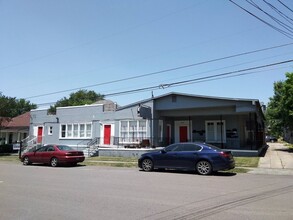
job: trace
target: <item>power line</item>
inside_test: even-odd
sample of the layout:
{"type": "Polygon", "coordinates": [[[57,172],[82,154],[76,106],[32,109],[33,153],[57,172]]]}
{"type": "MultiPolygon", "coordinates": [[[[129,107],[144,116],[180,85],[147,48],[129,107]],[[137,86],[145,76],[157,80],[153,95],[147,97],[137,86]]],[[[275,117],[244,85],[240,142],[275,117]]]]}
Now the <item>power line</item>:
{"type": "Polygon", "coordinates": [[[284,44],[276,46],[265,48],[260,49],[252,51],[246,52],[241,53],[228,56],[209,60],[191,64],[186,65],[167,69],[139,75],[126,78],[119,79],[101,83],[89,85],[81,87],[53,92],[27,97],[24,99],[30,99],[35,98],[52,95],[61,93],[74,91],[93,87],[110,84],[141,78],[149,76],[156,75],[164,73],[178,70],[192,67],[205,64],[223,60],[237,57],[251,54],[265,51],[283,47],[289,46],[293,44],[293,43],[286,43],[288,44],[284,44]]]}
{"type": "Polygon", "coordinates": [[[291,21],[293,21],[293,19],[289,17],[289,16],[285,14],[273,5],[265,0],[263,0],[266,4],[276,12],[282,17],[290,23],[293,24],[291,21]]]}
{"type": "Polygon", "coordinates": [[[292,12],[293,12],[293,10],[283,3],[282,1],[278,0],[279,4],[280,3],[285,7],[292,12]]]}
{"type": "MultiPolygon", "coordinates": [[[[252,70],[256,70],[288,63],[293,62],[293,59],[289,60],[264,65],[237,70],[223,73],[204,77],[197,78],[183,81],[179,81],[172,83],[166,84],[162,84],[154,86],[147,87],[129,90],[106,94],[103,96],[108,97],[110,97],[122,95],[131,94],[148,91],[150,91],[169,88],[174,87],[181,86],[189,84],[200,83],[209,81],[213,81],[221,79],[234,77],[252,74],[255,73],[262,72],[260,71],[254,71],[252,70]],[[251,72],[246,72],[249,71],[251,72]]],[[[48,102],[50,103],[45,103],[38,104],[36,105],[41,106],[54,104],[57,102],[48,102]]]]}
{"type": "Polygon", "coordinates": [[[161,89],[173,87],[186,84],[194,83],[198,81],[211,79],[214,78],[226,76],[231,75],[237,73],[242,73],[243,76],[244,74],[243,72],[255,70],[273,66],[279,65],[287,63],[293,62],[293,59],[289,60],[268,64],[260,66],[252,67],[244,69],[233,71],[223,73],[209,76],[203,77],[187,80],[175,82],[173,83],[163,84],[155,86],[147,87],[136,89],[119,92],[115,93],[105,94],[105,98],[106,97],[121,95],[127,94],[140,92],[143,91],[147,91],[157,89],[161,89]]]}
{"type": "Polygon", "coordinates": [[[291,27],[280,20],[274,16],[270,14],[264,10],[258,5],[255,2],[247,0],[245,1],[247,2],[254,7],[262,12],[269,17],[278,24],[284,28],[288,31],[292,33],[293,33],[292,31],[292,27],[291,27]]]}
{"type": "Polygon", "coordinates": [[[282,34],[291,39],[293,39],[293,35],[277,27],[276,27],[273,25],[262,19],[246,9],[233,1],[234,0],[228,0],[232,3],[247,13],[264,23],[275,30],[282,34]]]}

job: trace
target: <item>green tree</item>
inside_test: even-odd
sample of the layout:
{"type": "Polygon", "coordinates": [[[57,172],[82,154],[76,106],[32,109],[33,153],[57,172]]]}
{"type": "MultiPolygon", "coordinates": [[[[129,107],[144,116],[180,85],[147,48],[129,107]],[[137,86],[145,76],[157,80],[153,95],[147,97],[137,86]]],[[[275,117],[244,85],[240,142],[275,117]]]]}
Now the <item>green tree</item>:
{"type": "Polygon", "coordinates": [[[5,96],[0,92],[0,129],[2,124],[2,123],[10,120],[10,118],[12,118],[22,114],[31,110],[37,108],[37,105],[32,103],[29,102],[31,101],[27,101],[24,99],[16,99],[15,97],[11,97],[5,96]]]}
{"type": "Polygon", "coordinates": [[[267,122],[269,130],[273,135],[279,136],[283,134],[284,128],[288,129],[293,130],[293,73],[286,73],[286,81],[279,81],[274,83],[274,96],[270,98],[266,114],[267,122]]]}
{"type": "Polygon", "coordinates": [[[55,105],[51,106],[50,107],[48,111],[49,114],[56,114],[56,108],[59,107],[74,106],[78,106],[88,104],[92,104],[97,101],[102,100],[104,99],[104,95],[98,94],[96,92],[92,91],[82,90],[77,91],[79,92],[71,93],[69,97],[70,98],[67,98],[65,97],[57,101],[55,105]]]}
{"type": "Polygon", "coordinates": [[[5,96],[0,92],[0,117],[11,117],[9,118],[15,117],[31,110],[37,108],[37,105],[32,103],[29,102],[31,101],[27,101],[24,99],[16,99],[15,97],[11,97],[5,96]]]}

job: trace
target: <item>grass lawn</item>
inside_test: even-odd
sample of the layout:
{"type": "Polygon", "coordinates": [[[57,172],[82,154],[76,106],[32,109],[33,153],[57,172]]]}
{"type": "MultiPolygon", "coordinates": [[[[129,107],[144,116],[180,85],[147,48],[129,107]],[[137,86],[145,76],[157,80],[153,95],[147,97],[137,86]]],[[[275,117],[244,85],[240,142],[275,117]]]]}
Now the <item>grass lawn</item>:
{"type": "Polygon", "coordinates": [[[20,162],[18,154],[11,154],[3,153],[5,154],[0,154],[0,162],[3,161],[18,162],[20,162]]]}
{"type": "Polygon", "coordinates": [[[293,144],[286,143],[285,146],[287,146],[290,152],[293,152],[293,144]]]}
{"type": "Polygon", "coordinates": [[[258,166],[259,158],[260,157],[234,157],[235,161],[235,168],[231,170],[227,171],[228,172],[243,173],[247,173],[249,170],[249,168],[256,168],[258,166]]]}
{"type": "MultiPolygon", "coordinates": [[[[106,157],[101,156],[97,157],[94,157],[86,158],[84,162],[80,163],[81,165],[92,166],[102,166],[123,167],[130,167],[137,168],[137,158],[112,157],[106,157]]],[[[254,168],[258,166],[259,157],[234,157],[236,165],[236,168],[232,170],[228,171],[229,172],[241,173],[245,173],[250,170],[248,169],[250,168],[254,168]]],[[[18,159],[18,155],[14,154],[0,154],[0,162],[2,161],[6,161],[11,162],[20,163],[20,160],[18,159]]]]}

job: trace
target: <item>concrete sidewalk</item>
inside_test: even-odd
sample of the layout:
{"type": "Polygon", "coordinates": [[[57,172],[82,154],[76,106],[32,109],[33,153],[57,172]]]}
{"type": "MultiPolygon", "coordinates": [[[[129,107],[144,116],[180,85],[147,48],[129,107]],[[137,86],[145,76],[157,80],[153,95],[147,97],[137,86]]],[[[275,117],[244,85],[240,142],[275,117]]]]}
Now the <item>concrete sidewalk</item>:
{"type": "Polygon", "coordinates": [[[289,152],[288,147],[281,143],[268,143],[269,146],[265,155],[265,156],[260,158],[258,168],[254,169],[248,173],[259,174],[264,174],[285,175],[293,175],[293,151],[289,152]]]}

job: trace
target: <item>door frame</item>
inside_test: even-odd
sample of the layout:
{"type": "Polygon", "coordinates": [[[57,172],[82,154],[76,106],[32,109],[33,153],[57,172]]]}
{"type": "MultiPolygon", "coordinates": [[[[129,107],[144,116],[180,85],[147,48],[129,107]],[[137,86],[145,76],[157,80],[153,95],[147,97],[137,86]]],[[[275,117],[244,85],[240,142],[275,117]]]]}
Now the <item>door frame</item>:
{"type": "Polygon", "coordinates": [[[113,145],[113,140],[111,138],[113,135],[114,137],[115,125],[114,123],[100,123],[100,144],[103,145],[113,145]],[[105,126],[107,126],[107,125],[111,127],[110,134],[110,143],[108,144],[104,144],[104,138],[105,126]]]}
{"type": "Polygon", "coordinates": [[[190,138],[191,137],[190,130],[192,129],[192,125],[189,120],[183,120],[181,121],[175,121],[175,143],[180,142],[180,127],[182,126],[186,126],[187,128],[187,138],[190,142],[191,141],[190,138]]]}

